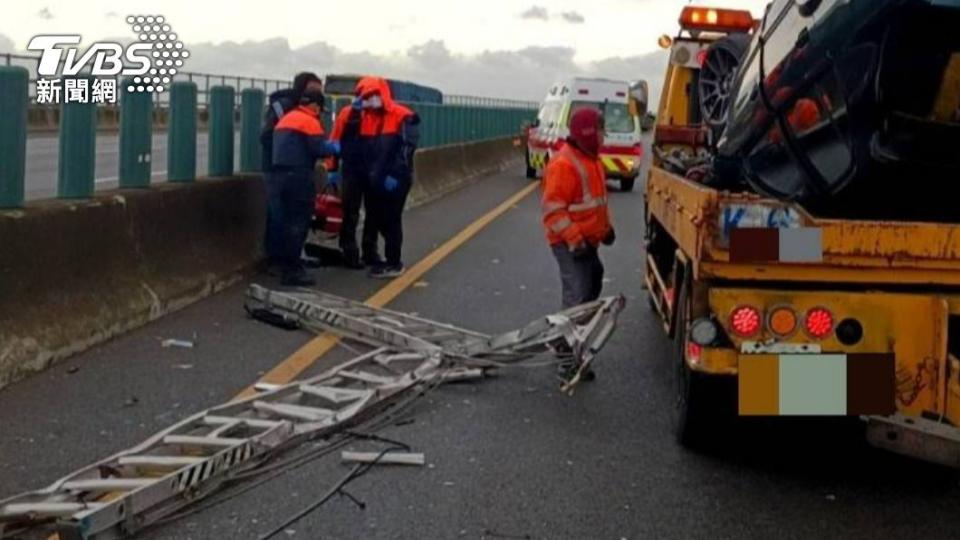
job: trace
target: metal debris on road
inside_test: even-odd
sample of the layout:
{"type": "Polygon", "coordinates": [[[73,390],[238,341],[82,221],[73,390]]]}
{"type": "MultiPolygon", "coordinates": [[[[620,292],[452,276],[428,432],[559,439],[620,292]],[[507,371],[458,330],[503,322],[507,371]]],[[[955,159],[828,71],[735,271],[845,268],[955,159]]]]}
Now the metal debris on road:
{"type": "MultiPolygon", "coordinates": [[[[247,309],[274,314],[273,321],[295,321],[304,328],[334,333],[370,347],[370,351],[314,377],[277,387],[262,387],[257,395],[204,410],[154,435],[142,443],[72,473],[45,488],[0,500],[0,537],[55,532],[63,539],[104,540],[131,536],[152,525],[176,517],[190,505],[215,492],[227,481],[256,474],[271,458],[311,440],[347,433],[350,427],[376,418],[401,402],[445,383],[483,378],[493,368],[535,364],[528,361],[542,355],[553,355],[587,368],[610,337],[624,303],[623,297],[607,298],[539,319],[523,328],[496,336],[488,335],[314,291],[276,292],[253,284],[248,291],[247,309]]],[[[570,393],[579,381],[576,377],[563,386],[570,393]]],[[[131,406],[140,401],[133,397],[124,405],[131,406]]]]}
{"type": "Polygon", "coordinates": [[[173,347],[182,348],[194,348],[195,344],[193,341],[176,339],[165,339],[161,344],[163,348],[169,348],[173,347]]]}
{"type": "Polygon", "coordinates": [[[344,463],[368,463],[384,465],[401,465],[422,466],[426,465],[424,453],[406,453],[392,452],[382,455],[376,452],[362,452],[342,451],[340,460],[344,463]]]}

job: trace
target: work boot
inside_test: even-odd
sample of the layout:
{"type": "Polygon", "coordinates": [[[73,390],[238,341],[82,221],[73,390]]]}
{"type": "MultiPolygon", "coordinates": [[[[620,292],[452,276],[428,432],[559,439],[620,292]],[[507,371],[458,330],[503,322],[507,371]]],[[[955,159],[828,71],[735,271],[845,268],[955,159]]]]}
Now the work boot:
{"type": "Polygon", "coordinates": [[[281,281],[282,286],[291,287],[310,287],[316,285],[316,280],[304,271],[301,270],[300,272],[288,273],[284,275],[281,281]]]}
{"type": "Polygon", "coordinates": [[[371,256],[364,255],[362,259],[365,265],[370,268],[375,268],[386,265],[385,261],[377,254],[374,254],[371,256]]]}
{"type": "Polygon", "coordinates": [[[346,268],[356,270],[361,270],[366,268],[366,266],[361,260],[358,254],[354,253],[344,253],[344,260],[343,264],[346,268]]]}
{"type": "MultiPolygon", "coordinates": [[[[573,361],[564,361],[557,365],[558,376],[565,381],[569,381],[574,377],[579,366],[573,361]]],[[[592,368],[588,368],[585,372],[581,374],[581,382],[591,382],[596,379],[596,375],[592,368]]]]}
{"type": "Polygon", "coordinates": [[[257,266],[257,272],[272,277],[279,277],[282,273],[280,268],[281,264],[270,259],[263,259],[257,266]]]}
{"type": "Polygon", "coordinates": [[[398,277],[404,274],[405,270],[404,266],[401,264],[385,264],[383,265],[372,268],[369,273],[370,277],[378,279],[390,279],[398,277]]]}

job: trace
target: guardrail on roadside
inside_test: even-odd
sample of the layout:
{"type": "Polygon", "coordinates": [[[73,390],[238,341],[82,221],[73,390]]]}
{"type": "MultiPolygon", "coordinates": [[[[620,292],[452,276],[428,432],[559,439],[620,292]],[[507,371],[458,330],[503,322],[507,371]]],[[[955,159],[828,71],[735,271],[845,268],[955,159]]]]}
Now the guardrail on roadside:
{"type": "MultiPolygon", "coordinates": [[[[260,88],[268,95],[273,92],[291,86],[293,80],[287,80],[187,71],[179,71],[172,77],[172,81],[187,81],[197,83],[199,103],[203,105],[208,104],[209,89],[213,86],[232,86],[237,89],[246,88],[260,88]]],[[[451,94],[443,94],[443,105],[455,105],[500,108],[533,109],[539,107],[538,103],[529,101],[451,94]]],[[[0,53],[0,65],[18,65],[26,68],[32,73],[29,79],[31,100],[36,96],[34,91],[36,79],[32,74],[40,56],[9,53],[0,53]]],[[[157,93],[155,97],[155,105],[165,106],[170,102],[166,93],[157,93]]],[[[237,94],[237,106],[241,105],[237,94]]]]}
{"type": "MultiPolygon", "coordinates": [[[[204,118],[209,134],[207,174],[211,177],[228,177],[234,174],[234,135],[238,122],[240,127],[239,172],[254,173],[261,171],[260,129],[268,93],[289,86],[289,81],[179,71],[161,95],[127,91],[126,81],[117,81],[118,106],[113,114],[119,127],[119,188],[149,188],[151,183],[151,152],[153,128],[156,115],[165,118],[167,129],[167,179],[172,182],[192,182],[196,180],[198,119],[204,118]],[[166,114],[155,115],[159,109],[166,114]]],[[[406,103],[421,116],[421,147],[425,148],[514,136],[535,117],[537,104],[531,102],[467,96],[444,96],[445,104],[406,103]]],[[[0,53],[0,137],[0,208],[18,208],[24,205],[26,152],[29,109],[36,80],[30,75],[34,70],[15,63],[38,61],[36,57],[0,53]]],[[[58,198],[82,199],[93,197],[95,190],[96,131],[101,104],[71,102],[54,107],[59,140],[58,198]]],[[[329,129],[334,114],[351,102],[349,98],[329,99],[324,122],[329,129]]]]}

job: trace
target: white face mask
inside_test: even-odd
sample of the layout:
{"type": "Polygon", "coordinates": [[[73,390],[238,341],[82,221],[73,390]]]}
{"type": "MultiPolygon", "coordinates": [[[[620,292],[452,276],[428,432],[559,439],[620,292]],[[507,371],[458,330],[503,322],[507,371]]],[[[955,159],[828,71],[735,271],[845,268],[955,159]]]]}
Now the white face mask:
{"type": "Polygon", "coordinates": [[[370,97],[363,101],[363,108],[368,109],[378,109],[383,107],[383,101],[381,96],[375,95],[370,97]]]}

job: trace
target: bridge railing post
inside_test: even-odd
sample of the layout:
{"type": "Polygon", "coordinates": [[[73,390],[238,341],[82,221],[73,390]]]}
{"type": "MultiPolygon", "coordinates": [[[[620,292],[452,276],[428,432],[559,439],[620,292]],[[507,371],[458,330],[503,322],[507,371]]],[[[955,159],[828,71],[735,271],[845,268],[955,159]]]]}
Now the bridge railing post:
{"type": "Polygon", "coordinates": [[[211,88],[208,94],[209,104],[209,115],[208,174],[212,177],[224,177],[233,175],[234,167],[234,131],[235,127],[234,116],[235,92],[232,87],[222,85],[211,88]]]}
{"type": "Polygon", "coordinates": [[[127,78],[121,83],[120,125],[119,146],[120,150],[119,163],[119,184],[121,188],[149,188],[151,177],[152,145],[153,132],[152,127],[152,92],[146,91],[145,81],[138,81],[134,78],[127,78]]]}
{"type": "Polygon", "coordinates": [[[192,182],[196,179],[198,93],[196,84],[190,81],[176,81],[170,86],[168,140],[167,148],[168,154],[167,159],[168,181],[173,182],[192,182]]]}
{"type": "Polygon", "coordinates": [[[9,66],[10,58],[7,54],[7,65],[0,67],[0,116],[3,120],[0,124],[0,208],[16,208],[23,206],[25,186],[26,140],[29,93],[28,85],[29,73],[24,67],[9,66]]]}
{"type": "Polygon", "coordinates": [[[95,187],[95,168],[97,109],[95,104],[69,101],[64,99],[61,108],[59,131],[59,152],[57,197],[62,198],[88,198],[93,196],[95,187]]]}
{"type": "Polygon", "coordinates": [[[263,90],[251,87],[244,89],[241,93],[241,113],[240,168],[241,172],[260,172],[262,168],[262,154],[259,139],[259,132],[265,104],[265,95],[263,90]]]}

